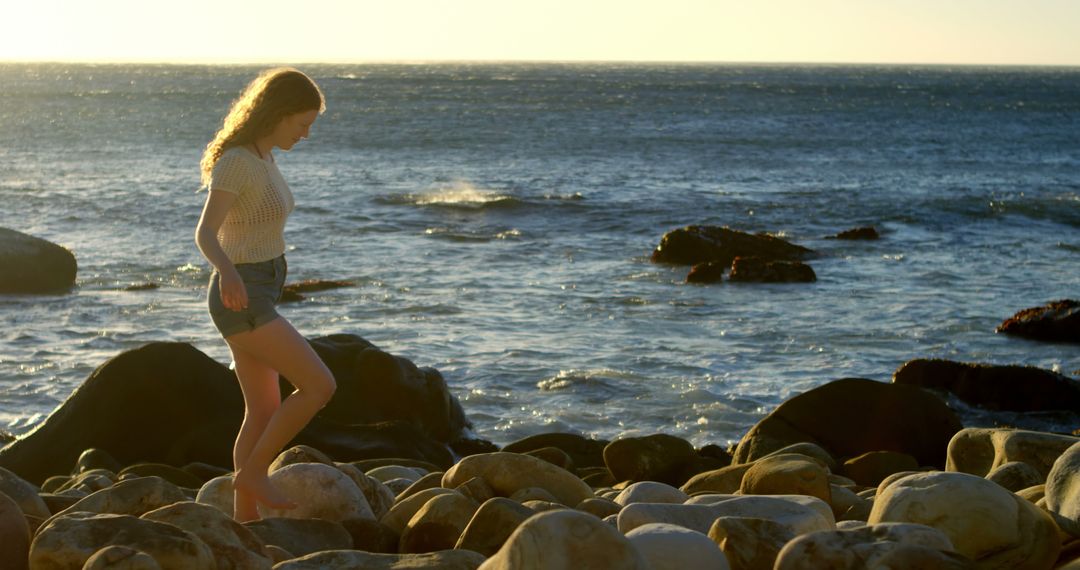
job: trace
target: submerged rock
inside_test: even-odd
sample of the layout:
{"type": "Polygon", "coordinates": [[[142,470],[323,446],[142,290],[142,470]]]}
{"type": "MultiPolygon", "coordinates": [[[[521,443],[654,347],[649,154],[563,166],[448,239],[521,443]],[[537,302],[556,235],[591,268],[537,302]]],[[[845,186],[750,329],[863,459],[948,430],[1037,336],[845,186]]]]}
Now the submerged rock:
{"type": "Polygon", "coordinates": [[[698,263],[714,261],[724,266],[730,266],[736,256],[756,256],[771,260],[798,260],[814,254],[812,250],[793,244],[782,239],[764,234],[751,234],[726,227],[693,225],[671,231],[664,235],[652,255],[652,261],[657,262],[693,265],[698,263]]]}
{"type": "Polygon", "coordinates": [[[738,256],[733,260],[729,279],[733,282],[782,283],[816,282],[816,275],[811,267],[798,261],[769,260],[754,256],[748,257],[738,256]]]}
{"type": "Polygon", "coordinates": [[[694,264],[686,278],[686,283],[717,283],[722,281],[724,272],[729,266],[716,261],[709,261],[700,263],[694,264]]]}
{"type": "Polygon", "coordinates": [[[1067,299],[1048,303],[1043,306],[1021,310],[997,327],[996,332],[1014,335],[1038,340],[1080,343],[1080,301],[1067,299]]]}
{"type": "Polygon", "coordinates": [[[950,392],[965,402],[991,410],[1004,410],[1030,412],[1056,410],[1075,411],[1080,410],[1080,381],[1076,380],[1051,371],[1028,366],[1010,366],[964,363],[938,359],[916,359],[903,364],[893,375],[893,383],[910,385],[950,392]]]}
{"type": "Polygon", "coordinates": [[[69,290],[74,284],[77,271],[77,265],[74,255],[67,249],[43,239],[5,228],[0,228],[0,265],[3,269],[0,273],[0,294],[38,294],[63,292],[69,290]]]}
{"type": "Polygon", "coordinates": [[[866,226],[864,227],[855,228],[843,231],[833,236],[829,236],[830,239],[853,240],[876,240],[880,238],[878,231],[872,226],[866,226]]]}
{"type": "Polygon", "coordinates": [[[350,287],[355,286],[355,282],[344,280],[333,280],[312,279],[303,281],[291,283],[285,285],[279,303],[297,302],[305,299],[304,293],[316,292],[338,288],[350,287]]]}

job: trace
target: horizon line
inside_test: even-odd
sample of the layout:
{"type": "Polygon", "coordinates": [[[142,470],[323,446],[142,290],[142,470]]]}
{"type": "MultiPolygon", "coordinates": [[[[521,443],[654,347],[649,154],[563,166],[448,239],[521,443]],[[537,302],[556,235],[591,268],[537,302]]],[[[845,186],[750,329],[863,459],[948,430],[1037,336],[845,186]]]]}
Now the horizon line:
{"type": "Polygon", "coordinates": [[[466,64],[489,65],[521,64],[596,65],[602,64],[653,65],[782,66],[854,66],[987,67],[1050,68],[1080,68],[1080,62],[1074,64],[961,62],[917,62],[833,61],[791,61],[682,60],[583,59],[577,60],[551,59],[340,59],[287,61],[272,59],[167,59],[158,60],[124,59],[101,60],[83,59],[0,59],[0,65],[117,65],[206,66],[243,66],[276,65],[298,66],[305,65],[459,65],[466,64]]]}

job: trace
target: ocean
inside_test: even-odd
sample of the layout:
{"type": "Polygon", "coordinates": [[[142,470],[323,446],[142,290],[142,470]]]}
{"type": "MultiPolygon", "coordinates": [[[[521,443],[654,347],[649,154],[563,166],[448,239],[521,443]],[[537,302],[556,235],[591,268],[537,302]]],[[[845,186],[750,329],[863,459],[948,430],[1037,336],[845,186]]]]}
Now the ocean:
{"type": "MultiPolygon", "coordinates": [[[[995,335],[994,327],[1018,310],[1080,295],[1080,68],[667,64],[446,64],[301,65],[324,89],[328,106],[307,140],[276,157],[298,203],[286,231],[291,279],[346,279],[357,286],[320,292],[280,310],[305,336],[356,333],[387,351],[441,371],[481,436],[501,445],[538,432],[567,431],[600,438],[667,433],[704,445],[733,443],[762,416],[797,393],[846,376],[888,381],[899,366],[915,357],[1036,366],[1075,376],[1080,368],[1080,348],[995,335]],[[648,258],[665,232],[694,223],[773,233],[820,253],[809,261],[819,280],[809,284],[685,284],[688,267],[654,264],[648,258]],[[826,236],[867,224],[882,232],[879,241],[838,241],[826,236]]],[[[0,297],[0,429],[22,435],[39,423],[99,365],[120,352],[154,341],[185,341],[227,365],[228,354],[204,310],[208,268],[192,238],[205,194],[198,192],[200,154],[242,87],[262,68],[242,66],[0,64],[0,224],[71,248],[80,264],[76,287],[66,295],[0,297]],[[124,291],[140,283],[157,283],[157,290],[124,291]]],[[[960,409],[967,424],[1003,420],[960,409]]]]}

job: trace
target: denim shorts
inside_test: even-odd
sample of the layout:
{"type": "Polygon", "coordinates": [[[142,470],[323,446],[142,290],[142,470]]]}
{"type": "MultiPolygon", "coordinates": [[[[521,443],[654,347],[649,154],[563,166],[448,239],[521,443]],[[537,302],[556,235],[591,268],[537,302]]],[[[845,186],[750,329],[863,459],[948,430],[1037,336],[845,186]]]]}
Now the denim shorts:
{"type": "Polygon", "coordinates": [[[263,262],[235,264],[235,267],[245,285],[248,298],[247,308],[237,311],[230,310],[222,304],[220,292],[219,274],[216,270],[212,272],[207,295],[208,310],[216,327],[225,338],[241,332],[249,332],[279,317],[275,307],[281,296],[287,272],[287,265],[284,255],[263,262]]]}

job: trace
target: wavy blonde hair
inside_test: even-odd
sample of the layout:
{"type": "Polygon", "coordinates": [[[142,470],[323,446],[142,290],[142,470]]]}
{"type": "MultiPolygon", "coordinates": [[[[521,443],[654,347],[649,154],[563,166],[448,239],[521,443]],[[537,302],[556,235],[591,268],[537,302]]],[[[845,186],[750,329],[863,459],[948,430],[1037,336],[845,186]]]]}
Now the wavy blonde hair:
{"type": "Polygon", "coordinates": [[[286,67],[270,69],[262,73],[248,85],[237,99],[233,102],[221,128],[207,146],[200,162],[202,188],[208,188],[213,168],[223,153],[232,147],[253,143],[259,138],[270,134],[284,118],[290,115],[315,110],[321,113],[325,110],[325,99],[319,87],[305,74],[295,69],[286,67]]]}

